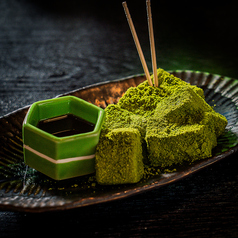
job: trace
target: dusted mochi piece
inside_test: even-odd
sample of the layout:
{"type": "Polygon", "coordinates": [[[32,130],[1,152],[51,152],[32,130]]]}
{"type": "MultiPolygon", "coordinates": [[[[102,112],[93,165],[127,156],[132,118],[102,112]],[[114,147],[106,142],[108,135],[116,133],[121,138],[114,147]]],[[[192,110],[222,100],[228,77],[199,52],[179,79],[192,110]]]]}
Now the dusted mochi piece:
{"type": "Polygon", "coordinates": [[[136,114],[134,114],[124,109],[123,109],[117,105],[111,104],[113,105],[107,105],[109,106],[105,109],[106,115],[106,119],[102,129],[104,129],[109,130],[107,129],[126,128],[131,128],[138,129],[140,133],[141,137],[140,136],[142,146],[143,156],[143,162],[147,162],[147,154],[145,138],[146,132],[147,118],[136,114]]]}
{"type": "Polygon", "coordinates": [[[138,129],[141,134],[142,137],[146,136],[145,135],[146,126],[147,120],[146,118],[139,115],[134,114],[126,110],[121,108],[117,105],[111,104],[113,105],[108,105],[108,106],[105,110],[107,116],[104,124],[103,128],[111,129],[122,128],[133,128],[138,129]]]}
{"type": "Polygon", "coordinates": [[[177,126],[172,124],[169,126],[164,127],[162,131],[155,134],[153,130],[148,130],[146,137],[147,147],[149,155],[149,159],[150,163],[154,166],[167,167],[176,164],[180,164],[184,161],[192,162],[198,159],[202,159],[210,157],[212,148],[216,145],[216,138],[215,134],[210,131],[206,125],[193,125],[177,126]]]}
{"type": "Polygon", "coordinates": [[[138,130],[133,128],[117,128],[119,129],[107,130],[103,131],[96,151],[96,179],[99,184],[109,185],[120,184],[132,183],[136,183],[141,180],[144,172],[144,166],[142,160],[143,158],[142,153],[141,138],[140,134],[138,130]]]}
{"type": "MultiPolygon", "coordinates": [[[[158,87],[162,88],[160,89],[166,91],[167,96],[171,95],[172,94],[178,90],[181,87],[187,86],[194,90],[194,92],[203,98],[205,98],[203,90],[194,85],[190,85],[190,84],[171,74],[167,72],[160,68],[156,70],[158,71],[157,72],[158,78],[161,83],[162,84],[158,87]]],[[[152,77],[152,81],[154,77],[154,75],[153,74],[152,77]]]]}
{"type": "Polygon", "coordinates": [[[205,112],[204,115],[203,120],[199,124],[208,125],[211,130],[215,133],[216,137],[218,137],[222,135],[224,131],[227,124],[227,120],[224,116],[220,114],[215,112],[216,111],[211,111],[213,112],[205,112]]]}
{"type": "Polygon", "coordinates": [[[132,87],[127,90],[123,96],[119,101],[118,104],[121,108],[138,115],[145,116],[149,116],[153,114],[154,110],[156,107],[158,102],[163,99],[167,95],[166,91],[161,89],[161,88],[149,86],[147,81],[146,81],[136,86],[138,87],[132,87]]]}
{"type": "Polygon", "coordinates": [[[155,111],[154,117],[158,118],[163,117],[169,122],[177,123],[182,125],[189,124],[194,124],[200,122],[203,118],[205,112],[214,112],[212,108],[207,104],[203,98],[196,93],[194,91],[191,87],[180,87],[175,93],[174,93],[169,97],[166,98],[157,104],[155,111]]]}
{"type": "MultiPolygon", "coordinates": [[[[172,94],[176,94],[179,89],[189,88],[194,91],[194,93],[204,98],[204,94],[202,89],[195,86],[193,86],[186,82],[165,71],[162,69],[158,69],[157,71],[159,82],[161,82],[160,87],[155,87],[149,86],[148,81],[145,81],[136,87],[132,87],[128,89],[118,103],[119,107],[128,111],[135,114],[146,117],[153,115],[158,103],[166,98],[171,96],[172,94]]],[[[152,80],[153,82],[153,75],[152,80]]]]}
{"type": "Polygon", "coordinates": [[[175,93],[158,103],[153,116],[148,120],[146,138],[149,160],[153,166],[160,166],[164,167],[179,163],[183,161],[192,161],[209,157],[211,156],[212,148],[217,145],[216,137],[220,135],[225,129],[227,122],[225,117],[217,113],[207,104],[203,98],[188,87],[182,87],[175,93]]]}
{"type": "Polygon", "coordinates": [[[111,104],[112,105],[108,105],[105,110],[106,115],[106,119],[104,123],[103,128],[107,128],[114,129],[119,128],[128,127],[129,124],[131,124],[131,116],[134,114],[130,112],[121,108],[117,105],[111,104]]]}
{"type": "Polygon", "coordinates": [[[103,126],[103,129],[107,129],[126,128],[131,128],[138,129],[141,135],[142,144],[143,142],[145,137],[147,121],[147,118],[139,115],[134,114],[126,110],[121,108],[117,105],[111,104],[113,105],[108,105],[108,106],[105,110],[106,114],[106,118],[105,122],[103,126]]]}

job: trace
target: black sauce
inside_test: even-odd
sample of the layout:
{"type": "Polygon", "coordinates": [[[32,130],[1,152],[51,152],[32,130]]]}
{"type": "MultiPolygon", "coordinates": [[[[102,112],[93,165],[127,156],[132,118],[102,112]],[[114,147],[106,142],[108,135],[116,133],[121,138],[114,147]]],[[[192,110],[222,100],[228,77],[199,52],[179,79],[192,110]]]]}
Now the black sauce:
{"type": "Polygon", "coordinates": [[[54,135],[58,137],[63,137],[68,136],[85,133],[93,131],[95,126],[94,124],[72,114],[67,114],[60,116],[43,120],[39,121],[37,125],[38,128],[49,133],[54,135]]]}

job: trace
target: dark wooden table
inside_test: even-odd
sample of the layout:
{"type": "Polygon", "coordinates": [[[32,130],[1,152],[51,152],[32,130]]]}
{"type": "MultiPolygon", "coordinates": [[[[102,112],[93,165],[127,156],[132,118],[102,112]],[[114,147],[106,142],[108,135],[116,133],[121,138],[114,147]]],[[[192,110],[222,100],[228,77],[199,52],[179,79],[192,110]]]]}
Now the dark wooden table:
{"type": "MultiPolygon", "coordinates": [[[[0,116],[4,115],[16,109],[42,99],[51,98],[59,94],[98,82],[112,80],[143,72],[120,1],[41,0],[37,1],[23,0],[0,0],[0,116]]],[[[57,235],[59,234],[76,235],[83,237],[238,237],[238,174],[238,153],[227,158],[185,179],[159,189],[125,199],[67,211],[36,214],[0,211],[0,237],[14,237],[27,234],[33,236],[45,234],[57,235]]],[[[157,53],[158,66],[167,70],[181,69],[198,70],[238,78],[237,68],[238,62],[237,37],[237,3],[229,1],[209,5],[201,0],[196,4],[186,5],[178,1],[152,1],[152,6],[157,53]]],[[[127,0],[150,71],[151,66],[145,4],[145,0],[133,1],[127,0]]]]}

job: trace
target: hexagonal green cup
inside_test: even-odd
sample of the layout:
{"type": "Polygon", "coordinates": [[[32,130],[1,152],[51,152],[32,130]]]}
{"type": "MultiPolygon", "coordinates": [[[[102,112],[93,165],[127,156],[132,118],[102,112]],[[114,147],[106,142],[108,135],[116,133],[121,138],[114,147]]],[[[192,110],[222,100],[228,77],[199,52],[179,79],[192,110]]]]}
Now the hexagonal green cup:
{"type": "Polygon", "coordinates": [[[67,96],[36,102],[30,108],[23,123],[24,160],[26,164],[35,169],[56,180],[60,180],[93,173],[95,170],[95,150],[98,143],[101,129],[105,115],[104,110],[79,98],[72,96],[67,96]],[[94,130],[90,132],[62,137],[57,137],[38,128],[37,125],[39,121],[63,115],[72,114],[89,122],[95,124],[94,130]]]}

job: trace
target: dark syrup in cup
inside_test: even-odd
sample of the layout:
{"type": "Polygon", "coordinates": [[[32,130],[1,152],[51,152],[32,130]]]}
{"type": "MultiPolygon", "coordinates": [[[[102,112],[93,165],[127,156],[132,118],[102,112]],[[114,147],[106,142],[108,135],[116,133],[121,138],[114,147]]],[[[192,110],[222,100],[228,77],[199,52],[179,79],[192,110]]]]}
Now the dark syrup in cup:
{"type": "Polygon", "coordinates": [[[95,126],[94,124],[72,114],[66,114],[64,115],[55,117],[47,119],[42,120],[38,122],[37,127],[42,130],[53,135],[58,137],[62,137],[74,135],[78,134],[87,133],[93,131],[95,126]]]}

